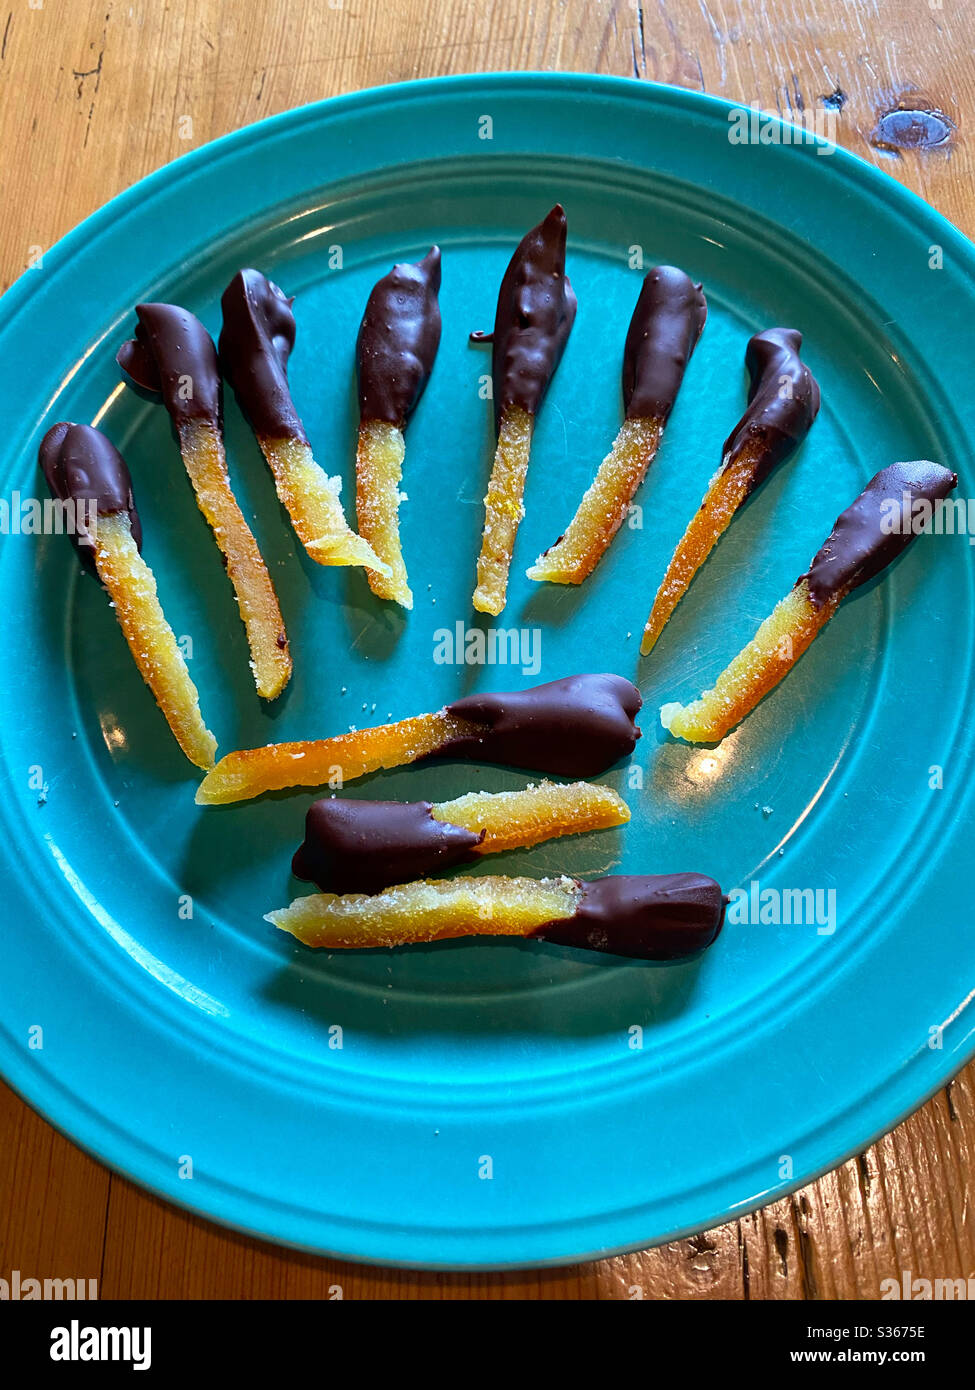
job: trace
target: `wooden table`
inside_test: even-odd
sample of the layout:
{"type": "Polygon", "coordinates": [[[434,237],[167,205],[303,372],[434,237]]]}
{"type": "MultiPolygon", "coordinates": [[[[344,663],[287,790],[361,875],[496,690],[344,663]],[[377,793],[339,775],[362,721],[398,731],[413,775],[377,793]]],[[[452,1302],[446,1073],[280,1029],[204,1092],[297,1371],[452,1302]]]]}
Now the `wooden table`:
{"type": "MultiPolygon", "coordinates": [[[[0,7],[0,284],[6,289],[34,255],[123,188],[188,149],[272,113],[351,89],[443,73],[512,69],[582,69],[683,85],[790,114],[828,98],[838,110],[839,141],[920,193],[969,235],[975,235],[975,147],[965,125],[975,110],[975,12],[954,0],[784,0],[536,0],[179,0],[7,0],[0,7]]],[[[975,1274],[975,1210],[967,1201],[975,1148],[975,1063],[905,1123],[866,1153],[796,1195],[704,1235],[643,1253],[567,1269],[499,1275],[441,1275],[367,1269],[291,1253],[225,1232],[156,1201],[85,1156],[0,1087],[0,1275],[98,1277],[102,1297],[184,1298],[247,1297],[530,1298],[872,1298],[885,1276],[968,1277],[975,1274]]]]}

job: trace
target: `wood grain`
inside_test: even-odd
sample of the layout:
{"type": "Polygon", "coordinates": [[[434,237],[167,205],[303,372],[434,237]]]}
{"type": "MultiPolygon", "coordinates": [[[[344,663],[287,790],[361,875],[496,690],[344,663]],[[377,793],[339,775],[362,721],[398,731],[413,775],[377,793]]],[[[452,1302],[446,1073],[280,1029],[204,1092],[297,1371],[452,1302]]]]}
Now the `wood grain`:
{"type": "MultiPolygon", "coordinates": [[[[186,150],[268,114],[347,90],[440,73],[513,69],[580,69],[676,83],[792,115],[828,99],[836,109],[838,141],[920,193],[969,235],[975,234],[975,158],[967,130],[975,104],[975,12],[957,0],[791,0],[773,4],[755,0],[626,0],[498,0],[479,6],[464,0],[264,0],[176,0],[131,4],[102,0],[0,0],[0,284],[5,290],[35,256],[121,189],[186,150]]],[[[975,1218],[968,1196],[975,1151],[975,1065],[903,1125],[864,1154],[795,1196],[705,1235],[647,1252],[567,1269],[499,1275],[442,1275],[366,1269],[295,1254],[219,1230],[160,1203],[89,1160],[0,1087],[0,1272],[100,1279],[102,1296],[189,1297],[809,1299],[877,1297],[882,1278],[975,1276],[975,1218]]]]}

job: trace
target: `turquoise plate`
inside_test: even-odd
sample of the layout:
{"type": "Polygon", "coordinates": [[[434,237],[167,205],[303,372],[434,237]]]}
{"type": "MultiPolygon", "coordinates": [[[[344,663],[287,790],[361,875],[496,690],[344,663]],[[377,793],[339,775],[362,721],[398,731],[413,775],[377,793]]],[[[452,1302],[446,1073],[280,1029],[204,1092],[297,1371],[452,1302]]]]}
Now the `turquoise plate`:
{"type": "MultiPolygon", "coordinates": [[[[665,1241],[776,1199],[865,1146],[947,1081],[972,1051],[975,954],[968,883],[972,791],[972,558],[968,535],[929,535],[846,605],[784,684],[717,748],[691,748],[661,733],[658,704],[695,695],[753,632],[868,477],[891,460],[928,456],[956,468],[967,499],[975,250],[927,205],[844,152],[815,145],[730,143],[728,106],[700,95],[622,80],[526,74],[453,78],[354,94],[268,120],[190,154],[128,190],[43,256],[0,303],[1,480],[9,514],[0,552],[4,645],[0,729],[5,763],[0,1068],[11,1084],[69,1137],[118,1170],[194,1212],[277,1241],[356,1259],[449,1268],[567,1261],[665,1241]],[[608,775],[633,806],[629,827],[500,857],[484,870],[521,873],[700,870],[756,899],[760,912],[737,910],[715,947],[695,962],[658,968],[536,943],[460,942],[388,953],[311,954],[261,918],[302,890],[288,869],[311,793],[204,811],[192,802],[196,779],[138,677],[106,601],[62,536],[15,534],[9,510],[41,492],[35,449],[46,426],[62,418],[97,422],[129,458],[146,530],[145,550],[176,633],[192,640],[192,671],[222,749],[335,732],[429,710],[469,689],[514,688],[593,668],[636,675],[646,700],[635,758],[608,775]],[[165,412],[121,384],[113,357],[140,299],[178,299],[217,331],[221,289],[240,265],[258,265],[298,298],[292,385],[320,462],[353,484],[355,331],[370,284],[396,259],[419,257],[434,240],[443,247],[443,340],[432,381],[408,432],[403,538],[417,605],[409,616],[373,599],[359,574],[317,569],[300,553],[236,403],[226,402],[231,474],[276,580],[297,663],[290,691],[270,710],[257,699],[230,588],[181,466],[165,412]],[[523,668],[436,662],[439,629],[473,625],[470,599],[493,436],[481,381],[490,360],[466,335],[491,324],[498,281],[517,238],[558,199],[567,207],[579,318],[539,422],[505,627],[527,632],[523,668]],[[711,315],[635,517],[590,582],[576,590],[531,585],[523,570],[558,535],[619,425],[621,345],[642,274],[672,260],[705,282],[711,315]],[[700,498],[743,401],[746,336],[773,323],[800,326],[825,404],[808,442],[737,518],[647,662],[637,661],[638,635],[672,546],[700,498]]],[[[379,775],[351,786],[349,795],[434,799],[525,784],[514,771],[449,764],[379,775]]]]}

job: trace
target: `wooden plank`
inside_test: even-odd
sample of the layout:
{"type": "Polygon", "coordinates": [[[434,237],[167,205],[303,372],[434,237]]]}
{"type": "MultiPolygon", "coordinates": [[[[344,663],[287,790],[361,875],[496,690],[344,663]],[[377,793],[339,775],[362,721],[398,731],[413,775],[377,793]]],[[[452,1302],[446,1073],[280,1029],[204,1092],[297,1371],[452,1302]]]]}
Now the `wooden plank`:
{"type": "MultiPolygon", "coordinates": [[[[313,5],[176,0],[164,5],[106,0],[0,0],[0,286],[6,288],[34,256],[121,189],[184,151],[260,117],[342,91],[440,73],[521,68],[589,70],[673,82],[793,116],[829,98],[834,103],[839,141],[927,198],[968,234],[975,234],[975,154],[964,129],[975,98],[975,18],[970,7],[913,0],[787,0],[771,7],[762,0],[616,0],[498,0],[486,7],[459,0],[340,0],[313,5]]],[[[7,1092],[0,1090],[0,1269],[89,1270],[105,1239],[104,1293],[145,1297],[316,1297],[429,1298],[874,1298],[887,1276],[966,1277],[975,1270],[975,1229],[967,1195],[975,1147],[975,1066],[944,1092],[866,1154],[786,1201],[701,1236],[649,1252],[564,1270],[476,1276],[431,1275],[359,1268],[297,1255],[229,1234],[169,1208],[122,1181],[110,1177],[48,1128],[7,1092]]]]}
{"type": "Polygon", "coordinates": [[[85,1155],[31,1110],[6,1086],[0,1083],[0,1278],[10,1281],[13,1270],[19,1270],[22,1278],[100,1280],[111,1176],[106,1169],[85,1155]]]}
{"type": "Polygon", "coordinates": [[[115,0],[46,0],[39,9],[10,1],[0,8],[0,122],[7,150],[0,201],[0,284],[5,288],[35,254],[128,184],[189,149],[260,117],[338,92],[437,73],[514,68],[573,68],[645,77],[708,91],[790,116],[830,97],[838,106],[838,140],[928,198],[967,233],[975,232],[975,206],[971,197],[975,152],[959,127],[975,96],[971,12],[964,7],[904,0],[850,5],[831,0],[768,6],[756,0],[703,0],[642,5],[574,0],[527,8],[512,0],[484,7],[457,0],[324,4],[300,7],[281,3],[239,6],[176,0],[167,6],[118,4],[115,0]],[[917,117],[883,119],[910,107],[917,117]]]}

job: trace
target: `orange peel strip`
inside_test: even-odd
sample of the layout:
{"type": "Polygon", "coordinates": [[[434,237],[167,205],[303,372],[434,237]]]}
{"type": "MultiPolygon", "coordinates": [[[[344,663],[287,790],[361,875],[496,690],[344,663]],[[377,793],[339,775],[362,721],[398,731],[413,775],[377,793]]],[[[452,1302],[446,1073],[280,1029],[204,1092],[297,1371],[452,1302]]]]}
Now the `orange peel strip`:
{"type": "Polygon", "coordinates": [[[565,532],[527,571],[529,579],[564,584],[579,584],[591,574],[625,520],[633,499],[658,449],[663,429],[662,421],[648,418],[625,419],[608,455],[602,461],[596,475],[565,532]]]}
{"type": "Polygon", "coordinates": [[[677,605],[700,568],[746,498],[753,486],[756,453],[761,449],[756,444],[755,449],[745,448],[736,457],[726,460],[712,479],[700,506],[679,542],[658,590],[643,633],[640,649],[642,657],[649,654],[677,605]]]}
{"type": "Polygon", "coordinates": [[[449,880],[421,880],[387,889],[378,895],[313,894],[295,899],[289,907],[267,913],[265,919],[309,946],[330,949],[390,947],[471,935],[527,936],[545,923],[573,917],[581,892],[578,882],[569,878],[541,879],[500,876],[460,877],[449,880]]]}
{"type": "Polygon", "coordinates": [[[356,506],[360,534],[389,569],[386,575],[370,570],[368,574],[370,589],[379,597],[397,602],[407,609],[412,609],[413,601],[401,548],[399,529],[399,505],[404,496],[400,493],[405,446],[403,431],[397,425],[382,421],[363,421],[359,427],[356,471],[357,483],[356,506]]]}
{"type": "Polygon", "coordinates": [[[267,792],[299,787],[315,787],[327,784],[337,787],[375,771],[400,766],[432,753],[451,738],[468,736],[477,732],[478,726],[440,710],[377,727],[354,731],[327,739],[276,744],[228,753],[200,784],[196,794],[197,804],[223,804],[252,798],[267,792]]]}
{"type": "Polygon", "coordinates": [[[518,791],[496,793],[472,792],[451,801],[433,805],[432,812],[435,819],[465,828],[474,833],[484,832],[484,837],[476,851],[483,854],[531,846],[548,839],[618,826],[630,820],[629,809],[618,793],[606,786],[581,782],[560,784],[544,781],[518,791]]]}
{"type": "Polygon", "coordinates": [[[720,675],[713,687],[685,707],[675,702],[662,705],[660,712],[661,722],[670,733],[689,742],[716,742],[747,715],[769,691],[782,680],[836,610],[842,595],[837,595],[817,609],[812,603],[804,579],[782,599],[758,630],[755,636],[720,675]]]}
{"type": "Polygon", "coordinates": [[[233,494],[227,470],[225,452],[220,430],[209,422],[189,421],[179,429],[181,454],[199,505],[226,560],[227,571],[236,595],[251,654],[251,665],[258,694],[264,699],[275,699],[287,684],[293,668],[278,600],[261,552],[233,494]]]}
{"type": "Polygon", "coordinates": [[[111,597],[117,618],[140,673],[153,694],[183,752],[197,766],[208,769],[214,766],[216,740],[204,723],[199,706],[198,692],[190,676],[186,663],[160,605],[154,575],[142,557],[132,535],[128,515],[120,513],[98,517],[94,553],[97,574],[111,597]]]}
{"type": "Polygon", "coordinates": [[[517,531],[524,514],[523,496],[535,418],[519,406],[506,406],[501,415],[498,440],[488,491],[484,499],[485,518],[481,550],[477,565],[477,584],[473,597],[473,606],[478,611],[498,616],[505,607],[508,580],[517,531]]]}
{"type": "Polygon", "coordinates": [[[298,537],[313,560],[324,566],[364,566],[386,576],[390,569],[375,553],[368,541],[354,532],[348,525],[340,500],[341,479],[329,477],[315,461],[310,446],[302,440],[291,438],[275,439],[259,435],[259,444],[273,475],[278,496],[288,513],[298,537]]]}

